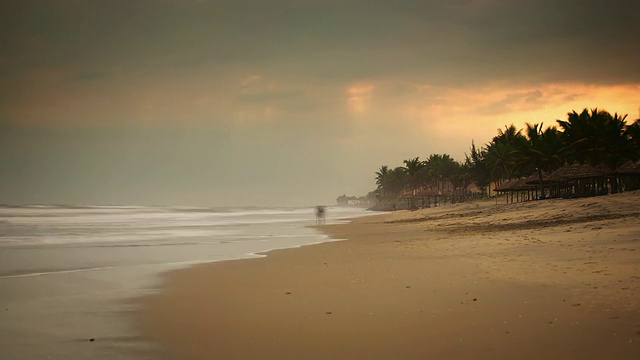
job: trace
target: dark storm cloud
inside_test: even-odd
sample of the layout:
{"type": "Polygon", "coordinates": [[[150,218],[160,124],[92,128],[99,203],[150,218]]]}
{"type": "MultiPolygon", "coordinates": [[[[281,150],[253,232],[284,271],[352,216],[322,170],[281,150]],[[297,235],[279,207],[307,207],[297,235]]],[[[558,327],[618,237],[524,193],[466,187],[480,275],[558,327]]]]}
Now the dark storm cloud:
{"type": "Polygon", "coordinates": [[[640,80],[640,73],[637,65],[640,61],[640,33],[637,29],[635,23],[640,15],[640,3],[616,0],[612,1],[581,1],[573,0],[551,1],[498,1],[495,5],[486,7],[464,17],[465,24],[474,34],[483,48],[478,54],[481,59],[493,59],[496,66],[505,66],[513,69],[514,75],[518,72],[524,72],[523,77],[528,78],[530,72],[544,81],[577,81],[591,83],[632,83],[640,80]]]}
{"type": "Polygon", "coordinates": [[[639,81],[640,36],[635,24],[640,13],[640,5],[636,2],[616,0],[610,1],[545,0],[533,1],[442,1],[405,1],[374,4],[351,1],[332,2],[248,1],[119,1],[97,2],[75,1],[8,1],[3,5],[1,45],[4,69],[27,69],[32,66],[53,66],[97,73],[106,69],[127,72],[172,70],[214,64],[218,66],[251,67],[279,75],[294,74],[328,80],[342,80],[384,76],[417,76],[425,81],[462,83],[507,78],[523,81],[547,80],[602,82],[610,83],[639,81]]]}

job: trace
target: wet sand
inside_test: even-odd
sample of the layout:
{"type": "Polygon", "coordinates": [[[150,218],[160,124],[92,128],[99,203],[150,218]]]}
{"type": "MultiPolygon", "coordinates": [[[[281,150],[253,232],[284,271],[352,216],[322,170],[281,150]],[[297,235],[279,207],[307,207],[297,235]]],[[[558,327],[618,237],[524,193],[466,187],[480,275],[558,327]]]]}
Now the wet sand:
{"type": "Polygon", "coordinates": [[[161,293],[143,299],[139,318],[142,330],[163,347],[167,359],[415,359],[439,358],[458,359],[635,359],[640,358],[640,191],[594,198],[543,201],[509,204],[488,201],[451,205],[411,212],[405,211],[354,220],[351,224],[325,226],[320,229],[335,238],[348,240],[272,252],[265,258],[214,263],[168,273],[161,293]]]}

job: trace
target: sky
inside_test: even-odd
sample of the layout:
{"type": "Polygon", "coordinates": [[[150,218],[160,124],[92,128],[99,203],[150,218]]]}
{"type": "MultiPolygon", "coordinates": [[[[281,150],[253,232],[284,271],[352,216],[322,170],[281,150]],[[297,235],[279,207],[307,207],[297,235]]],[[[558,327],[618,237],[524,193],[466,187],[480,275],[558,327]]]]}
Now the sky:
{"type": "Polygon", "coordinates": [[[553,125],[572,111],[591,107],[628,115],[628,123],[640,117],[640,2],[621,0],[467,0],[325,1],[65,0],[0,0],[0,204],[95,204],[233,206],[300,206],[335,203],[337,195],[364,195],[375,188],[374,172],[382,165],[401,166],[404,159],[445,153],[462,162],[472,143],[483,145],[508,124],[522,129],[526,122],[553,125]]]}

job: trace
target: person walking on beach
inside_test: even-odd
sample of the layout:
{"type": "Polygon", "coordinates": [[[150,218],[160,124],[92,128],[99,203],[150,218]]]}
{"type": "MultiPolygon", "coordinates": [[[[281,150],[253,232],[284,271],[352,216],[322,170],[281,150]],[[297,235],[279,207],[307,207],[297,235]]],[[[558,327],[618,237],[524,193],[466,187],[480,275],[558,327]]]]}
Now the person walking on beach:
{"type": "Polygon", "coordinates": [[[324,206],[317,206],[316,209],[316,223],[319,224],[324,224],[325,222],[325,215],[326,215],[324,206]]]}

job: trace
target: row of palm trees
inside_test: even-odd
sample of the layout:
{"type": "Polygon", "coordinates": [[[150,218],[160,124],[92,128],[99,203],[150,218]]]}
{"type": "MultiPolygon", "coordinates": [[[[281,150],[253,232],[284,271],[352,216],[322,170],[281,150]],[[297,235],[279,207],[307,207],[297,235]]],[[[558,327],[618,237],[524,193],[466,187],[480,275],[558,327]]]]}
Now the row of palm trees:
{"type": "MultiPolygon", "coordinates": [[[[626,115],[622,116],[597,109],[584,109],[580,114],[574,111],[568,114],[567,120],[557,120],[557,126],[549,126],[543,129],[543,124],[526,124],[524,129],[519,130],[513,125],[498,130],[498,134],[488,143],[478,148],[473,141],[464,162],[456,161],[446,154],[433,154],[423,161],[418,157],[402,161],[404,166],[392,168],[384,165],[376,172],[377,193],[379,197],[385,199],[397,198],[401,193],[412,189],[425,188],[441,188],[445,183],[455,189],[464,188],[470,183],[474,183],[486,194],[487,186],[493,182],[498,183],[510,179],[536,175],[541,185],[545,173],[549,173],[567,163],[588,163],[592,165],[602,165],[614,171],[628,160],[637,161],[640,157],[640,119],[630,124],[626,123],[626,115]]],[[[617,192],[616,182],[612,181],[611,192],[617,192]]]]}
{"type": "Polygon", "coordinates": [[[386,198],[395,198],[401,193],[410,189],[415,189],[423,187],[442,188],[445,183],[450,183],[457,187],[462,187],[464,178],[469,176],[468,166],[456,161],[447,154],[431,154],[429,158],[423,161],[418,157],[402,161],[405,166],[393,168],[383,165],[376,173],[376,183],[379,196],[386,198]]]}

